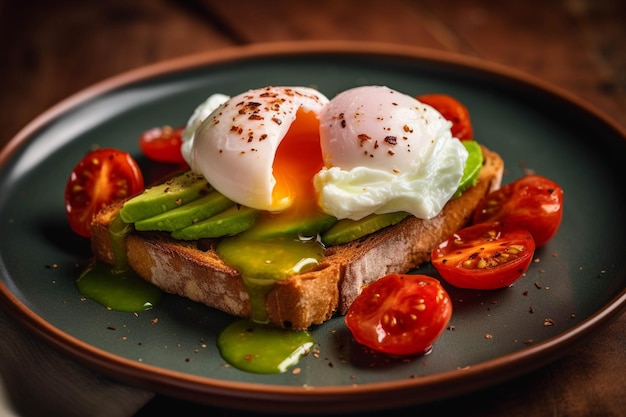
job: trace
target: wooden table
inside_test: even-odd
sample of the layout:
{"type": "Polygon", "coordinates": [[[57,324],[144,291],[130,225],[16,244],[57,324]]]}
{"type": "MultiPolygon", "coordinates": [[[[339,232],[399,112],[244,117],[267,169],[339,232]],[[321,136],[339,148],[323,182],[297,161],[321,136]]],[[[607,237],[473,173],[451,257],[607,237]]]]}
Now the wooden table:
{"type": "MultiPolygon", "coordinates": [[[[87,86],[119,73],[151,63],[195,53],[240,45],[288,40],[350,40],[390,42],[458,53],[509,66],[534,75],[589,102],[620,126],[626,129],[626,30],[624,26],[626,3],[619,0],[574,0],[510,2],[494,2],[486,0],[464,0],[453,2],[418,0],[284,2],[191,0],[183,1],[150,0],[91,2],[65,0],[49,1],[5,1],[0,3],[0,40],[4,50],[0,72],[0,147],[29,121],[54,104],[87,86]]],[[[626,314],[592,338],[550,365],[500,385],[445,401],[413,407],[412,413],[452,412],[460,406],[465,416],[626,416],[626,377],[623,370],[626,360],[626,314]]],[[[149,416],[167,404],[182,412],[237,414],[231,410],[218,409],[158,395],[138,415],[149,416]]]]}

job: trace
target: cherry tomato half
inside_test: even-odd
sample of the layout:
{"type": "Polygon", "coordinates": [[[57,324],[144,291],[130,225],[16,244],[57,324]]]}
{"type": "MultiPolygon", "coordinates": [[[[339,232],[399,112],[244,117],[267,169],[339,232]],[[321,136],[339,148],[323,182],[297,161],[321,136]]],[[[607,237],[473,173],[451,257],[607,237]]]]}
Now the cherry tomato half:
{"type": "Polygon", "coordinates": [[[543,246],[555,235],[561,223],[563,212],[563,189],[556,183],[542,176],[533,174],[518,179],[490,193],[481,201],[474,214],[474,223],[498,221],[506,225],[516,225],[527,229],[533,236],[537,247],[543,246]]]}
{"type": "Polygon", "coordinates": [[[476,224],[460,230],[444,241],[431,252],[431,263],[448,283],[460,288],[479,289],[497,289],[507,287],[524,275],[530,265],[534,254],[535,244],[532,236],[529,231],[519,227],[506,227],[497,222],[476,224]]]}
{"type": "Polygon", "coordinates": [[[84,237],[90,237],[90,223],[97,212],[104,207],[116,201],[129,197],[143,190],[144,186],[143,176],[138,165],[130,154],[116,149],[102,148],[89,153],[74,167],[66,184],[65,193],[65,204],[67,217],[73,231],[84,237]]]}
{"type": "Polygon", "coordinates": [[[427,94],[418,96],[417,99],[423,103],[431,106],[440,112],[444,118],[452,122],[452,126],[451,131],[453,136],[461,140],[470,140],[474,139],[473,134],[473,128],[470,119],[469,111],[463,104],[453,97],[445,94],[427,94]]]}
{"type": "Polygon", "coordinates": [[[140,135],[139,144],[141,150],[146,156],[154,161],[159,162],[181,164],[187,164],[182,156],[181,152],[182,136],[183,128],[174,128],[170,126],[164,126],[162,127],[157,127],[147,130],[140,135]]]}
{"type": "Polygon", "coordinates": [[[438,280],[424,275],[390,274],[379,279],[366,287],[351,305],[345,317],[346,324],[356,341],[374,350],[396,356],[418,355],[427,352],[446,327],[452,315],[452,303],[449,296],[438,280]]]}

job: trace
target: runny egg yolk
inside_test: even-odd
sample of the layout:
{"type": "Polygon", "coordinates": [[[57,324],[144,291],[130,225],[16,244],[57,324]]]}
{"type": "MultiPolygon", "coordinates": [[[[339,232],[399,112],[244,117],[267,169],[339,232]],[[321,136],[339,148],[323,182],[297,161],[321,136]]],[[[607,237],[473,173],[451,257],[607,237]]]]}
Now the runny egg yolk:
{"type": "MultiPolygon", "coordinates": [[[[288,209],[279,212],[261,211],[255,225],[256,230],[273,230],[283,232],[304,219],[321,214],[317,201],[317,196],[313,183],[313,177],[322,167],[323,163],[319,137],[319,121],[315,113],[299,109],[296,114],[296,118],[277,148],[272,166],[274,178],[276,182],[272,191],[272,205],[289,198],[293,203],[288,209]]],[[[318,264],[324,253],[323,249],[319,242],[309,236],[303,236],[300,229],[297,236],[279,234],[266,236],[259,240],[258,235],[244,233],[222,240],[217,248],[218,253],[230,264],[241,271],[243,281],[250,298],[252,322],[267,323],[266,297],[277,281],[286,277],[306,270],[318,264]]]]}
{"type": "Polygon", "coordinates": [[[277,149],[273,163],[273,175],[276,181],[272,195],[272,201],[277,202],[289,197],[294,202],[291,208],[286,211],[301,217],[318,212],[317,195],[312,180],[315,174],[322,168],[323,164],[319,133],[319,121],[316,114],[299,109],[296,118],[277,149]]]}

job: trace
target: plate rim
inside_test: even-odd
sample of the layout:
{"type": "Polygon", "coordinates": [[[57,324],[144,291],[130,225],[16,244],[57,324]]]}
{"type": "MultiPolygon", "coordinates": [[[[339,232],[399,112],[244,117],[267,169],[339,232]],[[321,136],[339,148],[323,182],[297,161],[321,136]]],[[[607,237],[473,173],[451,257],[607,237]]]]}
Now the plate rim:
{"type": "MultiPolygon", "coordinates": [[[[302,411],[305,406],[307,412],[349,411],[407,405],[433,401],[473,391],[529,372],[555,360],[568,349],[576,345],[617,318],[626,308],[626,289],[585,320],[557,335],[516,352],[485,361],[463,370],[455,370],[412,379],[344,386],[307,387],[291,385],[265,385],[261,383],[235,382],[188,374],[126,359],[91,345],[57,328],[32,311],[0,280],[0,306],[35,335],[79,362],[123,382],[186,399],[220,406],[269,411],[302,411]],[[383,396],[387,404],[380,404],[383,396]],[[239,399],[247,399],[243,404],[239,399]]],[[[306,56],[324,53],[402,58],[449,65],[486,73],[523,84],[578,107],[626,139],[626,129],[594,106],[562,88],[519,70],[477,58],[446,51],[403,45],[374,42],[334,41],[288,41],[235,46],[178,57],[139,67],[102,80],[71,95],[42,113],[15,134],[4,146],[0,153],[0,167],[43,126],[73,108],[102,94],[142,80],[206,66],[268,56],[306,56]]]]}

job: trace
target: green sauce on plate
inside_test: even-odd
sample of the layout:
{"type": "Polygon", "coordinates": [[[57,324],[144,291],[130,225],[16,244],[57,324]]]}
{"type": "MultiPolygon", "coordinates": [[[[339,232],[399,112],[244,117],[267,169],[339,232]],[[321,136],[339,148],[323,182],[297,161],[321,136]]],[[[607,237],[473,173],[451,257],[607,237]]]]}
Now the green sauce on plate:
{"type": "Polygon", "coordinates": [[[255,323],[245,318],[234,322],[225,328],[218,337],[217,344],[223,358],[231,365],[241,370],[253,373],[271,374],[276,373],[282,373],[295,366],[304,355],[308,354],[316,342],[308,331],[294,331],[281,329],[277,327],[255,323]]]}
{"type": "Polygon", "coordinates": [[[117,311],[130,312],[143,311],[154,307],[162,300],[163,294],[161,290],[136,275],[132,270],[114,271],[111,266],[100,262],[92,262],[81,274],[76,282],[79,292],[84,296],[93,300],[106,307],[117,311]]]}

